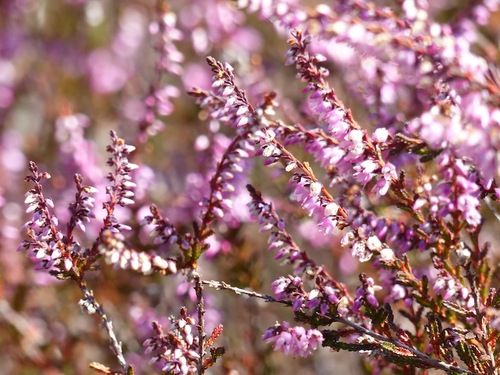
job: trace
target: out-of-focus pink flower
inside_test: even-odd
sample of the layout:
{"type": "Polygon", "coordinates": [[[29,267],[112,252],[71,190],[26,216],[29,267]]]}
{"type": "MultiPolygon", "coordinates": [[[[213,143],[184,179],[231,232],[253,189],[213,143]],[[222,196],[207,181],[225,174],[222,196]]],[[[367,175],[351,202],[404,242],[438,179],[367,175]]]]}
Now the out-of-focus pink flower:
{"type": "Polygon", "coordinates": [[[266,331],[263,336],[263,340],[269,343],[274,343],[274,351],[278,350],[287,355],[306,357],[312,353],[324,339],[320,331],[316,329],[311,329],[307,330],[303,327],[299,326],[294,327],[290,327],[289,323],[284,321],[280,324],[277,324],[266,331]]]}

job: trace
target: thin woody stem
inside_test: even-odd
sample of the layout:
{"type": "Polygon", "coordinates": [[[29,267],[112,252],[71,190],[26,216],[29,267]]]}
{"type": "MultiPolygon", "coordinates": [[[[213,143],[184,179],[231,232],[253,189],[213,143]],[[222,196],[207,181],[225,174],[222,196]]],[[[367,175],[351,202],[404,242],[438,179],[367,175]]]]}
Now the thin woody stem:
{"type": "Polygon", "coordinates": [[[81,280],[77,280],[78,285],[80,288],[84,296],[84,298],[96,311],[100,317],[102,321],[102,326],[106,332],[107,335],[110,342],[110,347],[117,359],[124,374],[128,374],[129,367],[123,355],[122,347],[121,342],[119,342],[114,331],[112,321],[108,318],[101,305],[97,301],[94,296],[92,291],[86,285],[85,281],[81,280]]]}
{"type": "Polygon", "coordinates": [[[198,363],[198,372],[200,375],[206,373],[203,365],[205,353],[205,323],[204,318],[205,312],[203,292],[203,282],[199,274],[196,270],[193,270],[193,279],[195,284],[195,288],[197,300],[198,323],[197,328],[198,328],[199,346],[199,351],[200,359],[198,363]]]}
{"type": "MultiPolygon", "coordinates": [[[[390,339],[384,336],[370,330],[360,325],[342,317],[338,316],[333,319],[333,321],[342,323],[353,328],[359,332],[361,332],[381,342],[386,342],[398,347],[398,348],[409,351],[417,357],[435,368],[438,368],[448,372],[453,372],[461,374],[476,375],[472,372],[446,363],[433,358],[421,352],[394,339],[390,339]]],[[[269,295],[265,295],[257,292],[234,287],[224,282],[212,280],[203,280],[201,283],[217,290],[229,290],[239,295],[244,295],[251,297],[262,299],[266,302],[274,302],[287,305],[291,305],[291,302],[287,301],[279,301],[269,295]]],[[[324,317],[331,319],[331,317],[324,317]]]]}

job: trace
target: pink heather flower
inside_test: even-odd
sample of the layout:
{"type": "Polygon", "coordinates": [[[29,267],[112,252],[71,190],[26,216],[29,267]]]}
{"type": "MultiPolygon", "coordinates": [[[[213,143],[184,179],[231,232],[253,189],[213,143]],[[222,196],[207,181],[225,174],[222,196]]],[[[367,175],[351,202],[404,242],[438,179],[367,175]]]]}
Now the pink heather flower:
{"type": "Polygon", "coordinates": [[[375,171],[379,168],[379,164],[374,161],[375,160],[368,159],[353,167],[354,170],[356,171],[353,176],[355,177],[357,181],[364,185],[365,185],[376,175],[375,171]]]}
{"type": "Polygon", "coordinates": [[[387,162],[381,170],[383,177],[379,179],[373,188],[373,191],[382,196],[387,194],[388,191],[391,184],[392,180],[397,178],[396,170],[394,165],[388,162],[387,162]]]}
{"type": "Polygon", "coordinates": [[[386,298],[392,301],[397,301],[405,298],[407,293],[405,287],[399,284],[395,284],[391,289],[390,296],[389,296],[386,298]]]}
{"type": "Polygon", "coordinates": [[[296,356],[307,357],[313,352],[324,339],[320,331],[316,329],[312,329],[306,330],[304,327],[298,326],[291,328],[288,322],[284,321],[281,324],[277,323],[266,331],[262,337],[265,342],[270,343],[274,343],[274,350],[283,352],[283,354],[296,356]]]}
{"type": "Polygon", "coordinates": [[[457,203],[457,207],[464,215],[465,219],[469,224],[473,226],[477,226],[481,223],[482,217],[478,209],[479,207],[479,202],[478,198],[469,195],[463,194],[458,197],[457,203]]]}

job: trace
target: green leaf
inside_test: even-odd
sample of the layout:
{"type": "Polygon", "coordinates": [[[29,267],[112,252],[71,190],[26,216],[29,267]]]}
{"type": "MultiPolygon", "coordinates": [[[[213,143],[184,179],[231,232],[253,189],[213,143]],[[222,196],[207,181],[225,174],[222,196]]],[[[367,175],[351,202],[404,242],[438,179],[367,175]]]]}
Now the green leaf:
{"type": "Polygon", "coordinates": [[[478,359],[473,350],[471,350],[471,345],[469,345],[464,341],[466,340],[461,340],[455,347],[457,353],[461,360],[466,364],[468,368],[473,368],[475,363],[478,359]]]}

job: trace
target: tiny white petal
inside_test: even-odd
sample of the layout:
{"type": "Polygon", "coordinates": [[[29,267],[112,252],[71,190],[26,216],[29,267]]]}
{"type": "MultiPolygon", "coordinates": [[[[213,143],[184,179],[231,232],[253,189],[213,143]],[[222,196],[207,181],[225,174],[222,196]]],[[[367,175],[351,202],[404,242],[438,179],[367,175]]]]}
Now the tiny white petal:
{"type": "Polygon", "coordinates": [[[319,195],[322,189],[322,185],[318,182],[312,182],[310,185],[310,190],[313,195],[319,195]]]}

